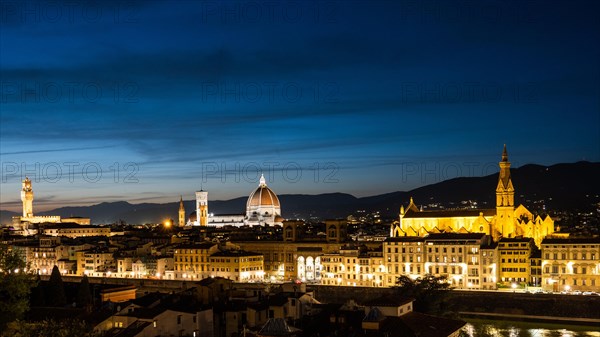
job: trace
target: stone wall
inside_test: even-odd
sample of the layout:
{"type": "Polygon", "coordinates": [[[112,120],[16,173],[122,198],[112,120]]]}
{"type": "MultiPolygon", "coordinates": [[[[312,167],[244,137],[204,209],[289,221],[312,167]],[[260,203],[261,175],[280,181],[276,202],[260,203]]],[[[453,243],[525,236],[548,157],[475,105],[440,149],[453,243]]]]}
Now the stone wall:
{"type": "MultiPolygon", "coordinates": [[[[472,291],[452,291],[450,298],[452,312],[469,312],[492,313],[524,315],[547,316],[600,319],[600,296],[537,294],[498,292],[472,291]]],[[[326,303],[343,303],[351,299],[360,304],[366,300],[383,296],[393,296],[393,290],[388,288],[344,287],[316,285],[308,288],[314,292],[316,300],[326,303]]]]}

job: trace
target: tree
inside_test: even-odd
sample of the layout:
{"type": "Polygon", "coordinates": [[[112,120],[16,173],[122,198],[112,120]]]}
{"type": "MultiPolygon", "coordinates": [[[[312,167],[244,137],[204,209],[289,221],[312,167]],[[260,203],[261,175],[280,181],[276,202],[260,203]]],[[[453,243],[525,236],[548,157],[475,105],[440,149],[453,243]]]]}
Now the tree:
{"type": "Polygon", "coordinates": [[[415,299],[414,308],[417,311],[434,314],[438,314],[446,312],[449,306],[448,299],[449,292],[451,288],[446,276],[436,276],[428,274],[421,278],[413,279],[407,276],[401,276],[397,279],[395,288],[397,293],[402,296],[415,299]]]}
{"type": "Polygon", "coordinates": [[[36,282],[37,286],[36,286],[31,289],[30,306],[35,307],[41,307],[45,306],[45,295],[44,288],[41,283],[41,278],[38,274],[36,277],[36,282]]]}
{"type": "Polygon", "coordinates": [[[86,308],[89,308],[92,304],[93,299],[87,275],[84,275],[78,287],[77,302],[78,306],[86,308]]]}
{"type": "Polygon", "coordinates": [[[96,332],[82,320],[73,319],[71,320],[64,320],[58,321],[53,319],[36,322],[27,322],[17,321],[10,324],[7,329],[1,332],[0,336],[23,337],[35,336],[38,337],[54,337],[58,336],[63,337],[99,337],[106,336],[106,333],[100,332],[96,332]]]}
{"type": "Polygon", "coordinates": [[[27,265],[18,252],[0,244],[0,332],[6,328],[7,324],[21,318],[25,312],[29,309],[29,297],[31,288],[35,283],[34,274],[28,271],[27,265]]]}
{"type": "Polygon", "coordinates": [[[60,273],[58,267],[55,265],[52,270],[52,272],[48,284],[47,293],[48,291],[48,298],[47,305],[61,307],[66,305],[66,297],[64,287],[60,273]]]}

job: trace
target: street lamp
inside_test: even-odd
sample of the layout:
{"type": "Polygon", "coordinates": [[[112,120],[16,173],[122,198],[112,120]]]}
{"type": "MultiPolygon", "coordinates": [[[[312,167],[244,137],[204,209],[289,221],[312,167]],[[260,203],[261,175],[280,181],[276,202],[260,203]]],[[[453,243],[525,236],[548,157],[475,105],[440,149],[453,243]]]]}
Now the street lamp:
{"type": "Polygon", "coordinates": [[[512,287],[514,293],[517,287],[517,284],[516,283],[512,283],[511,287],[512,287]]]}

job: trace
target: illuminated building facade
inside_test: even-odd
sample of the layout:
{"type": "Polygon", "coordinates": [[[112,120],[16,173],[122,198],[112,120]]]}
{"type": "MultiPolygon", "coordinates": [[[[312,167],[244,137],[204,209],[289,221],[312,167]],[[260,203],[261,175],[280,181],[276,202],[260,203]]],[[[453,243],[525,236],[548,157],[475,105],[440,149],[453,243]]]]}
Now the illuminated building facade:
{"type": "Polygon", "coordinates": [[[106,276],[112,270],[116,270],[116,262],[114,258],[114,253],[117,249],[111,249],[93,248],[88,250],[76,252],[77,262],[77,275],[80,276],[86,275],[91,276],[106,276]]]}
{"type": "Polygon", "coordinates": [[[86,225],[81,225],[70,223],[59,223],[53,224],[45,225],[42,230],[43,234],[48,236],[73,238],[82,237],[105,236],[111,236],[111,228],[108,226],[86,225]]]}
{"type": "Polygon", "coordinates": [[[265,273],[264,270],[264,260],[262,254],[243,251],[222,251],[214,254],[209,257],[210,267],[210,277],[223,277],[238,282],[263,282],[265,273]]]}
{"type": "Polygon", "coordinates": [[[268,241],[264,240],[240,241],[233,242],[234,245],[243,250],[257,252],[264,256],[264,268],[266,280],[274,281],[292,281],[299,280],[305,282],[321,282],[323,268],[321,259],[324,254],[338,253],[347,238],[347,220],[325,220],[326,234],[323,238],[305,238],[299,235],[304,224],[302,221],[283,221],[283,241],[268,241]]]}
{"type": "Polygon", "coordinates": [[[380,251],[374,251],[362,252],[357,248],[346,247],[341,249],[339,253],[324,254],[321,258],[322,267],[321,278],[321,284],[325,285],[348,286],[377,287],[384,287],[384,278],[387,274],[382,252],[380,251]]]}
{"type": "Polygon", "coordinates": [[[184,279],[190,279],[199,280],[210,276],[209,256],[218,252],[218,246],[216,243],[207,242],[203,243],[179,245],[174,251],[174,273],[165,275],[167,278],[184,279]]]}
{"type": "Polygon", "coordinates": [[[456,210],[424,211],[418,208],[412,199],[407,207],[401,206],[399,221],[391,226],[390,237],[409,236],[424,236],[431,233],[483,233],[492,236],[496,242],[501,238],[528,237],[533,238],[535,243],[539,246],[545,237],[554,233],[554,221],[547,215],[543,218],[539,215],[535,216],[522,205],[515,208],[514,199],[515,191],[510,174],[510,163],[505,145],[500,163],[500,170],[498,182],[496,188],[496,209],[474,209],[456,210]]]}
{"type": "Polygon", "coordinates": [[[443,233],[441,234],[430,234],[425,237],[398,237],[390,238],[383,243],[383,254],[387,275],[384,280],[386,286],[394,286],[398,277],[402,275],[408,276],[414,279],[429,274],[437,276],[446,276],[453,287],[461,289],[496,289],[498,258],[497,247],[487,235],[480,233],[461,234],[457,233],[443,233]]]}
{"type": "Polygon", "coordinates": [[[534,249],[534,243],[532,238],[502,238],[498,243],[498,252],[500,261],[499,268],[499,282],[512,286],[512,283],[529,283],[531,275],[531,259],[534,249]]]}
{"type": "Polygon", "coordinates": [[[39,275],[50,274],[55,265],[58,267],[61,274],[76,274],[77,270],[77,252],[93,248],[93,244],[79,242],[72,240],[62,239],[58,237],[40,237],[39,242],[24,242],[13,245],[12,248],[20,253],[24,261],[29,265],[29,269],[39,275]]]}
{"type": "Polygon", "coordinates": [[[558,291],[597,291],[600,287],[600,238],[568,238],[564,239],[550,238],[542,241],[542,286],[544,290],[557,292],[558,291]]]}

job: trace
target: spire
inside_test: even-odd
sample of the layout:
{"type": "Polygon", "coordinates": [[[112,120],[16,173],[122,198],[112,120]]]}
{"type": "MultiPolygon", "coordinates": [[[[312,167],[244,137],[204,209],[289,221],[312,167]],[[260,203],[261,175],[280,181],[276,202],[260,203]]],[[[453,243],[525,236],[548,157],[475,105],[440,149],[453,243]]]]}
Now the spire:
{"type": "Polygon", "coordinates": [[[266,181],[264,177],[264,174],[261,173],[261,177],[260,179],[259,186],[263,187],[266,186],[266,181]]]}
{"type": "Polygon", "coordinates": [[[184,202],[183,204],[182,194],[180,197],[180,210],[184,209],[184,202]]]}
{"type": "Polygon", "coordinates": [[[506,144],[504,144],[504,147],[502,155],[502,161],[504,162],[508,162],[508,156],[507,151],[506,144]]]}
{"type": "Polygon", "coordinates": [[[410,202],[406,209],[405,208],[405,213],[411,210],[414,212],[418,212],[419,210],[417,206],[416,206],[414,202],[413,197],[410,197],[410,202]]]}

